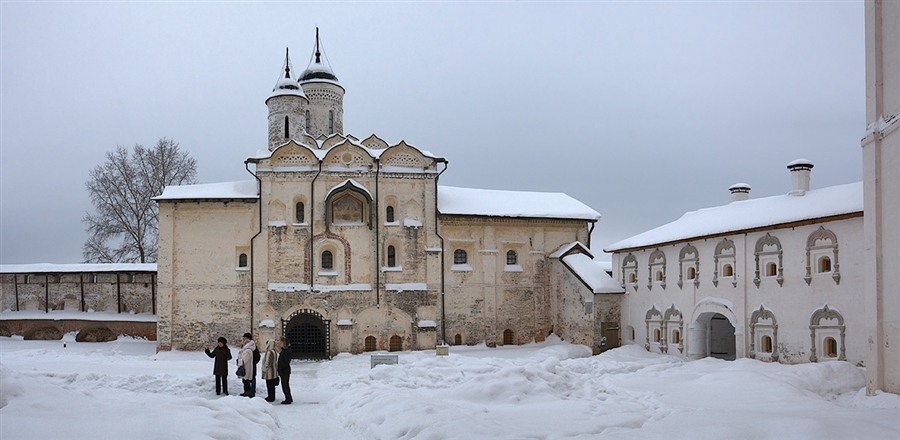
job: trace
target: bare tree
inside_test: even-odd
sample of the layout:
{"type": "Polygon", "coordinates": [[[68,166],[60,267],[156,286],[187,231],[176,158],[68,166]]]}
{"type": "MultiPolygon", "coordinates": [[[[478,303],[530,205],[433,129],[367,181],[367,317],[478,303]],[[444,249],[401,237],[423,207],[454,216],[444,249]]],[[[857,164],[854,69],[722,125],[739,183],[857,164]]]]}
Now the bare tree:
{"type": "Polygon", "coordinates": [[[106,153],[106,161],[90,170],[90,178],[86,183],[96,214],[87,213],[84,218],[89,236],[83,248],[84,262],[93,263],[126,262],[155,262],[157,258],[158,207],[152,198],[161,194],[166,186],[196,183],[196,160],[180,149],[178,143],[170,139],[161,138],[152,149],[136,144],[131,153],[125,148],[120,146],[114,151],[106,153]]]}

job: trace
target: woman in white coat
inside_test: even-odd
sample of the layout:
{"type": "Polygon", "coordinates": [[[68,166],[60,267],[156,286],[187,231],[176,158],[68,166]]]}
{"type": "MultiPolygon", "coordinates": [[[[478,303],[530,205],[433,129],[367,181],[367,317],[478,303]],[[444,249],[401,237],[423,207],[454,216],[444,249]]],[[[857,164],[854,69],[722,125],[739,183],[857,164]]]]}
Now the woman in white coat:
{"type": "Polygon", "coordinates": [[[245,374],[243,376],[239,376],[242,380],[244,392],[240,396],[250,397],[254,397],[251,386],[251,382],[254,376],[253,352],[256,348],[255,342],[252,339],[252,335],[245,333],[242,339],[243,345],[239,353],[237,361],[238,367],[243,366],[245,370],[245,374]]]}
{"type": "Polygon", "coordinates": [[[262,359],[262,378],[265,380],[267,388],[267,396],[265,400],[269,402],[275,402],[275,390],[279,380],[277,368],[277,358],[278,356],[275,350],[275,341],[269,340],[266,345],[265,352],[262,359]]]}

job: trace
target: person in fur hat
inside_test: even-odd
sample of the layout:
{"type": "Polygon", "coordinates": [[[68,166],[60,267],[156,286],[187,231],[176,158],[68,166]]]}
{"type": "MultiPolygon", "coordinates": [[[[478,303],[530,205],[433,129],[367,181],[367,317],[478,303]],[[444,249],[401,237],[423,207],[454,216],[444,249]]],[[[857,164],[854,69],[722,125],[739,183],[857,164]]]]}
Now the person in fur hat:
{"type": "Polygon", "coordinates": [[[275,350],[275,340],[269,340],[266,345],[265,352],[262,359],[262,379],[265,379],[267,390],[267,396],[265,400],[269,402],[274,402],[276,398],[275,395],[276,386],[278,385],[279,379],[277,368],[277,358],[278,356],[275,350]]]}
{"type": "Polygon", "coordinates": [[[238,367],[243,366],[245,370],[245,374],[241,377],[244,391],[241,396],[254,398],[255,393],[252,387],[252,381],[255,376],[255,366],[253,360],[253,351],[256,350],[256,346],[251,334],[246,332],[243,336],[242,341],[243,345],[239,353],[237,361],[238,367]]]}
{"type": "Polygon", "coordinates": [[[227,397],[228,393],[228,383],[227,379],[228,371],[228,361],[232,359],[232,355],[230,350],[227,346],[227,340],[223,337],[219,337],[217,341],[217,346],[212,349],[205,348],[206,355],[214,359],[214,366],[213,373],[216,379],[216,394],[219,395],[223,392],[227,397]]]}

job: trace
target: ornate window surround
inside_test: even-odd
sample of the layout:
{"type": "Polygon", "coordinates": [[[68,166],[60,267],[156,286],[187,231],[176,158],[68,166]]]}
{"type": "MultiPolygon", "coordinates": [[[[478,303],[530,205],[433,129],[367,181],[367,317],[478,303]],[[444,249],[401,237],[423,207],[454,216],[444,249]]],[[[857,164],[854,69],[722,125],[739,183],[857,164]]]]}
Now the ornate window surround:
{"type": "Polygon", "coordinates": [[[699,271],[700,267],[698,250],[690,244],[686,244],[679,252],[679,279],[677,283],[678,287],[682,288],[684,283],[683,280],[685,272],[685,263],[692,264],[695,271],[694,274],[693,283],[695,287],[699,287],[699,271]],[[693,254],[693,258],[686,258],[686,256],[693,254]]]}
{"type": "Polygon", "coordinates": [[[737,287],[737,278],[735,274],[736,260],[736,249],[733,241],[726,238],[723,238],[717,245],[714,252],[714,270],[712,282],[717,287],[719,282],[720,260],[722,260],[722,264],[732,264],[732,276],[727,278],[731,278],[731,280],[733,287],[737,287]],[[731,255],[725,255],[724,253],[729,249],[732,251],[731,255]]]}
{"type": "Polygon", "coordinates": [[[672,331],[677,330],[679,333],[679,339],[680,339],[675,347],[682,353],[684,352],[684,326],[682,313],[677,309],[673,303],[665,312],[663,318],[662,323],[664,339],[663,340],[660,347],[662,352],[666,353],[668,349],[668,343],[672,335],[672,331]]]}
{"type": "Polygon", "coordinates": [[[660,341],[652,341],[659,345],[661,352],[665,339],[665,335],[662,331],[662,321],[663,315],[654,305],[647,312],[645,316],[646,332],[646,336],[645,349],[649,351],[651,346],[651,335],[655,329],[659,329],[662,334],[660,341]]]}
{"type": "Polygon", "coordinates": [[[772,257],[777,256],[777,272],[775,278],[779,285],[782,286],[784,281],[783,272],[783,249],[781,244],[777,237],[772,236],[769,232],[766,235],[757,240],[754,253],[755,259],[755,277],[753,281],[758,289],[761,282],[760,273],[761,275],[760,257],[762,256],[764,260],[768,257],[772,257]],[[767,246],[774,246],[778,249],[774,251],[766,251],[762,250],[767,246]]]}
{"type": "Polygon", "coordinates": [[[812,314],[810,322],[811,346],[811,354],[809,358],[811,362],[818,362],[817,347],[821,338],[822,342],[828,336],[838,336],[838,334],[818,334],[830,330],[834,333],[839,333],[839,356],[837,360],[846,361],[845,338],[845,328],[843,316],[837,311],[825,304],[823,308],[817,310],[812,314]],[[822,319],[837,320],[837,325],[821,325],[822,319]]]}
{"type": "MultiPolygon", "coordinates": [[[[807,240],[806,253],[807,264],[804,279],[809,286],[811,284],[813,271],[812,267],[814,263],[813,258],[817,261],[819,256],[830,256],[832,263],[832,277],[836,284],[840,283],[841,276],[839,271],[838,250],[838,244],[836,236],[833,232],[824,228],[824,226],[820,226],[817,230],[810,234],[807,240]],[[827,240],[832,244],[824,245],[816,245],[816,241],[827,240]]],[[[816,270],[815,273],[821,273],[816,270]]]]}
{"type": "Polygon", "coordinates": [[[648,268],[649,268],[648,283],[648,289],[652,290],[654,283],[658,283],[664,290],[666,286],[666,257],[664,252],[657,248],[650,254],[648,268]],[[654,274],[657,269],[661,269],[662,275],[662,279],[659,281],[655,281],[654,274]]]}
{"type": "Polygon", "coordinates": [[[752,358],[758,358],[757,355],[766,357],[774,361],[778,361],[777,343],[778,325],[774,313],[767,309],[761,304],[759,309],[754,311],[751,315],[750,322],[750,345],[749,356],[752,358]],[[772,346],[773,350],[771,354],[767,353],[763,354],[756,351],[757,341],[761,341],[763,336],[772,336],[772,346]],[[761,324],[760,320],[771,319],[771,325],[765,324],[761,324]],[[764,331],[771,327],[771,332],[764,331]]]}
{"type": "Polygon", "coordinates": [[[622,265],[622,287],[625,288],[626,284],[630,284],[636,292],[638,288],[637,278],[638,264],[636,259],[633,254],[629,253],[623,260],[622,265]],[[634,273],[634,282],[630,282],[628,276],[634,273]]]}

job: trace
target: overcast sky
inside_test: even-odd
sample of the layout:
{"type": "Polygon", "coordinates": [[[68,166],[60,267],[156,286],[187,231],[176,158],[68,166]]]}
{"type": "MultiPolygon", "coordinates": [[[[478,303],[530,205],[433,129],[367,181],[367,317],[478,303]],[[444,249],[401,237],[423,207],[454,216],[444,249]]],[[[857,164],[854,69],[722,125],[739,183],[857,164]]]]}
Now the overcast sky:
{"type": "Polygon", "coordinates": [[[810,185],[815,188],[863,180],[860,141],[865,128],[864,13],[862,2],[804,3],[247,3],[2,3],[0,10],[0,263],[80,262],[86,234],[81,220],[92,208],[84,186],[89,170],[117,146],[152,145],[161,137],[173,138],[198,161],[201,183],[250,179],[242,161],[267,145],[267,109],[264,103],[278,77],[287,46],[298,71],[307,66],[319,25],[325,53],[345,90],[344,132],[362,139],[374,133],[391,144],[402,140],[450,160],[441,184],[492,189],[566,192],[603,214],[593,236],[595,249],[674,220],[687,211],[730,202],[729,186],[740,181],[752,185],[751,198],[783,194],[791,188],[786,163],[802,157],[815,163],[810,185]]]}

